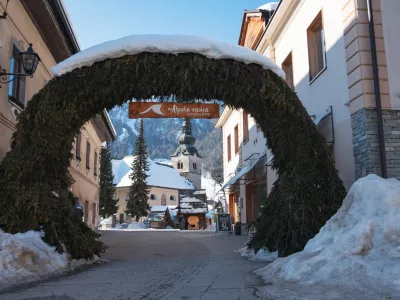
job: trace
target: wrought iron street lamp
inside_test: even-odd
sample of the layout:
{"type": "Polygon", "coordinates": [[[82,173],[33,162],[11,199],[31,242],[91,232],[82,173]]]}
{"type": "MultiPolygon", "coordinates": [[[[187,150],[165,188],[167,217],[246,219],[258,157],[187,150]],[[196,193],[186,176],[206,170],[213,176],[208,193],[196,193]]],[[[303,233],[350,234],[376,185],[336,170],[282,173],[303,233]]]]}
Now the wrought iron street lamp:
{"type": "Polygon", "coordinates": [[[16,79],[21,80],[25,80],[25,77],[28,76],[32,78],[35,72],[40,61],[40,58],[38,54],[33,51],[32,44],[29,44],[27,51],[23,52],[20,53],[21,58],[24,71],[24,73],[7,73],[7,69],[1,69],[1,65],[0,68],[0,82],[3,83],[8,83],[16,79]],[[7,79],[9,75],[11,79],[7,79]]]}

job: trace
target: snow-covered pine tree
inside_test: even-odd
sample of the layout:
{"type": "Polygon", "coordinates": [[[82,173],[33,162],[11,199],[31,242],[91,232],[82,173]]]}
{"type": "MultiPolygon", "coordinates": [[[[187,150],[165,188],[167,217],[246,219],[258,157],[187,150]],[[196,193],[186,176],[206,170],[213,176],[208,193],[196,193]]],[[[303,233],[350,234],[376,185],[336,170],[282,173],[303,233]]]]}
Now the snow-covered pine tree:
{"type": "Polygon", "coordinates": [[[127,203],[125,212],[132,217],[135,216],[137,222],[139,221],[140,217],[147,216],[149,211],[150,207],[148,203],[148,195],[149,191],[146,180],[149,176],[145,173],[150,170],[149,169],[147,146],[145,144],[144,131],[143,119],[140,120],[140,126],[139,135],[136,141],[135,146],[134,153],[135,159],[134,159],[131,167],[132,171],[130,178],[132,182],[127,197],[127,203]]]}
{"type": "Polygon", "coordinates": [[[100,168],[100,202],[99,207],[100,205],[100,215],[104,218],[111,216],[118,211],[118,199],[114,199],[114,194],[115,190],[113,182],[114,176],[112,171],[111,154],[110,150],[106,147],[101,149],[100,168]]]}

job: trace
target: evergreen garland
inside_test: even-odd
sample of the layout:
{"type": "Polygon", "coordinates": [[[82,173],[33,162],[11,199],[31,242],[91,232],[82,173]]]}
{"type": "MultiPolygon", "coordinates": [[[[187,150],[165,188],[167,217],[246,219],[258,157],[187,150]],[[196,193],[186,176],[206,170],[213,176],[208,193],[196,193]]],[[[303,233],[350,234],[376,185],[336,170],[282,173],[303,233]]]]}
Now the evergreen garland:
{"type": "Polygon", "coordinates": [[[132,182],[127,195],[127,201],[125,213],[133,217],[134,215],[137,223],[141,217],[147,216],[150,209],[148,202],[148,197],[149,189],[146,180],[148,176],[146,172],[149,171],[149,167],[148,158],[147,148],[145,144],[144,131],[143,119],[141,119],[140,122],[139,136],[138,137],[135,144],[134,157],[131,168],[132,172],[129,176],[132,182]]]}
{"type": "Polygon", "coordinates": [[[100,195],[99,199],[100,207],[100,214],[103,218],[107,218],[117,213],[118,209],[118,203],[119,199],[114,199],[115,188],[113,183],[114,177],[112,169],[111,154],[110,150],[106,147],[101,149],[100,168],[100,195]]]}
{"type": "Polygon", "coordinates": [[[20,116],[11,143],[11,150],[3,159],[0,166],[0,227],[7,232],[13,233],[44,229],[47,242],[52,245],[65,246],[74,258],[91,258],[94,254],[98,255],[105,249],[94,233],[79,219],[70,218],[74,209],[67,190],[73,181],[68,170],[72,156],[71,151],[74,137],[85,123],[102,111],[124,103],[128,99],[146,100],[155,96],[166,101],[174,94],[176,102],[193,102],[197,99],[211,100],[219,99],[232,108],[242,108],[252,115],[267,137],[268,146],[274,155],[272,163],[279,176],[256,223],[257,231],[249,244],[253,249],[265,248],[271,251],[278,250],[281,257],[303,249],[308,240],[314,236],[329,217],[333,215],[340,206],[345,195],[345,190],[333,163],[325,138],[321,135],[297,96],[276,74],[257,65],[222,59],[212,59],[196,54],[180,54],[140,53],[95,63],[91,66],[74,70],[60,77],[54,78],[34,96],[20,116]]]}

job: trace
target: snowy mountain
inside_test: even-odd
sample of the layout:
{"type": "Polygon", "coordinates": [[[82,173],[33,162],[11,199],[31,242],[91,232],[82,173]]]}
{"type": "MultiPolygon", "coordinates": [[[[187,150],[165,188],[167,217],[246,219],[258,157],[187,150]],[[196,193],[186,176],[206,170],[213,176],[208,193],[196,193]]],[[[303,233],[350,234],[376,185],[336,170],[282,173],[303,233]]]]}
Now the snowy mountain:
{"type": "MultiPolygon", "coordinates": [[[[158,158],[164,158],[168,159],[174,152],[178,145],[177,139],[181,133],[182,119],[144,119],[144,126],[146,142],[149,149],[149,155],[151,159],[158,158]]],[[[128,103],[120,107],[114,107],[109,113],[114,126],[117,132],[117,140],[110,145],[113,158],[121,159],[126,155],[132,154],[138,131],[139,124],[136,119],[128,119],[128,103]]],[[[198,119],[192,119],[192,133],[196,140],[196,144],[197,148],[202,142],[213,131],[216,120],[198,119]]],[[[220,141],[215,141],[214,145],[220,143],[216,151],[220,151],[222,156],[222,145],[220,141]]],[[[200,155],[207,156],[207,153],[200,153],[200,155]]],[[[214,139],[215,133],[212,137],[214,139]]]]}

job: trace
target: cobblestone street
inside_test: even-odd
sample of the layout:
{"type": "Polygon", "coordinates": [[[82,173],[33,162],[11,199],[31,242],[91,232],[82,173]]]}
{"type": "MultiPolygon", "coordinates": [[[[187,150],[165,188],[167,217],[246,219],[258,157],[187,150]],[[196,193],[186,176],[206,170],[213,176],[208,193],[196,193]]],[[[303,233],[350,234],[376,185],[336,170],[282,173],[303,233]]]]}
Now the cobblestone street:
{"type": "Polygon", "coordinates": [[[164,299],[181,300],[200,299],[205,300],[244,299],[248,300],[257,299],[255,288],[263,283],[252,272],[266,264],[248,261],[233,251],[246,242],[246,237],[230,235],[216,236],[215,234],[196,232],[135,232],[109,231],[103,233],[103,238],[110,248],[103,257],[110,261],[76,272],[47,281],[21,287],[0,295],[0,300],[93,300],[164,299]]]}

